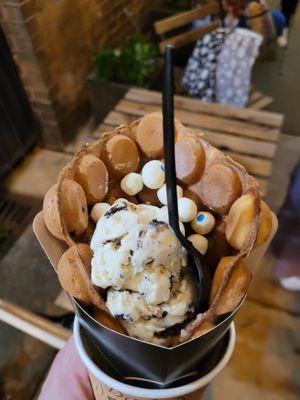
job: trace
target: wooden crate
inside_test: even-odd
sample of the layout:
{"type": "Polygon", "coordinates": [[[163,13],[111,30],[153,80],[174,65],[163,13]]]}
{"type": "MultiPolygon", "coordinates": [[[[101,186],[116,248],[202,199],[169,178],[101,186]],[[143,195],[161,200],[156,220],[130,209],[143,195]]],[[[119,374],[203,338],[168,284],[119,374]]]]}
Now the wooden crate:
{"type": "MultiPolygon", "coordinates": [[[[259,182],[263,194],[267,194],[268,181],[272,172],[272,166],[284,117],[280,114],[247,108],[237,108],[207,103],[188,97],[176,95],[174,99],[175,115],[183,124],[195,130],[204,132],[204,138],[245,167],[259,182]]],[[[152,111],[161,110],[162,96],[160,92],[136,88],[131,88],[126,93],[124,98],[119,101],[113,110],[108,113],[96,133],[98,137],[105,131],[109,131],[121,124],[126,124],[152,111]]]]}

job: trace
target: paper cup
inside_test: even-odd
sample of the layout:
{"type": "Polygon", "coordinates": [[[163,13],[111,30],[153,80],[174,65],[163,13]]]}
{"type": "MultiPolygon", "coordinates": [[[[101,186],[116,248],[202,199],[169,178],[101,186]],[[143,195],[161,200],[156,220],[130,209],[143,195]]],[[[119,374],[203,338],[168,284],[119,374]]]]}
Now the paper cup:
{"type": "Polygon", "coordinates": [[[189,340],[183,343],[173,347],[166,347],[151,343],[146,342],[135,338],[120,334],[108,328],[103,326],[93,319],[89,312],[72,298],[73,305],[77,316],[81,325],[86,333],[87,345],[94,346],[100,349],[104,357],[110,360],[111,365],[118,368],[121,376],[130,376],[141,381],[142,379],[155,382],[159,385],[169,386],[175,380],[180,379],[187,374],[191,374],[199,363],[204,362],[207,364],[207,360],[209,353],[222,339],[226,334],[235,315],[239,308],[237,308],[212,329],[198,337],[189,340]]]}
{"type": "MultiPolygon", "coordinates": [[[[97,380],[94,376],[90,374],[90,379],[92,386],[95,398],[95,400],[121,400],[119,399],[128,400],[144,400],[140,397],[135,397],[129,396],[119,391],[109,387],[97,380]]],[[[166,400],[201,400],[206,387],[202,387],[204,388],[198,390],[194,392],[183,396],[175,397],[166,400]]],[[[155,400],[159,398],[157,396],[155,400]]]]}
{"type": "MultiPolygon", "coordinates": [[[[127,400],[137,400],[150,399],[155,400],[159,399],[180,400],[199,400],[206,387],[221,371],[226,365],[230,359],[234,349],[235,343],[235,329],[232,322],[228,333],[221,342],[222,349],[216,349],[218,356],[212,367],[208,370],[202,362],[198,367],[200,377],[182,385],[163,389],[151,389],[128,384],[123,377],[119,376],[117,371],[111,367],[109,359],[105,359],[102,354],[100,349],[88,347],[85,336],[86,334],[84,330],[81,326],[76,316],[74,323],[74,337],[77,350],[82,360],[89,372],[95,395],[96,400],[116,400],[120,399],[127,400]],[[206,373],[201,373],[202,369],[206,373]]],[[[211,357],[217,355],[211,352],[211,357]]]]}

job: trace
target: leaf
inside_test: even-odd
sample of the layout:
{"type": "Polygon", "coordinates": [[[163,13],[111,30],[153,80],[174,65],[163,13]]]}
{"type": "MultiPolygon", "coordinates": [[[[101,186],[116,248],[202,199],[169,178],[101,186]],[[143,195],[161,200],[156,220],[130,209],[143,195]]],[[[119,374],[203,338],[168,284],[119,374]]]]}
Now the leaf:
{"type": "Polygon", "coordinates": [[[94,68],[96,75],[96,77],[100,80],[105,82],[113,80],[115,76],[116,65],[116,61],[118,57],[117,52],[110,48],[101,48],[96,54],[93,60],[94,68]]]}
{"type": "Polygon", "coordinates": [[[7,238],[10,232],[9,230],[5,228],[0,226],[0,239],[4,239],[7,238]]]}

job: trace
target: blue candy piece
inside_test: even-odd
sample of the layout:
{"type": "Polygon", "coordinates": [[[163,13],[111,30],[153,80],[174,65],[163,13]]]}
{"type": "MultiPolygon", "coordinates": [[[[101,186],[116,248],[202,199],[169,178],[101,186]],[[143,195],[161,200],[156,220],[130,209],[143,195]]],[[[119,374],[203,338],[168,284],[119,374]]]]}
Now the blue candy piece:
{"type": "Polygon", "coordinates": [[[205,218],[206,217],[202,214],[199,214],[197,218],[197,222],[202,222],[205,218]]]}
{"type": "Polygon", "coordinates": [[[192,229],[199,234],[204,235],[210,232],[213,228],[215,224],[215,220],[212,214],[208,212],[203,211],[198,213],[198,214],[192,222],[191,225],[192,229]]]}

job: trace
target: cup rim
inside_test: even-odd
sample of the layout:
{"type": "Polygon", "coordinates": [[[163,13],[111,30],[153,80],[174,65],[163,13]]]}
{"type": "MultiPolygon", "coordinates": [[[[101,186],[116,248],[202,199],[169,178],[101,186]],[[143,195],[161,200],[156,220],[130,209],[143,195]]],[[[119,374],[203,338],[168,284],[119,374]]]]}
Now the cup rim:
{"type": "Polygon", "coordinates": [[[80,325],[78,317],[76,315],[73,330],[75,343],[77,350],[81,359],[91,374],[97,379],[102,382],[107,386],[115,389],[125,394],[142,398],[149,399],[155,398],[162,399],[180,396],[193,392],[209,384],[215,376],[217,376],[226,365],[231,357],[235,346],[236,336],[234,322],[231,323],[229,330],[230,334],[227,348],[219,363],[206,375],[193,382],[175,388],[157,389],[147,389],[134,386],[118,381],[105,373],[90,359],[84,347],[80,334],[80,325]]]}

